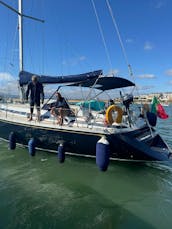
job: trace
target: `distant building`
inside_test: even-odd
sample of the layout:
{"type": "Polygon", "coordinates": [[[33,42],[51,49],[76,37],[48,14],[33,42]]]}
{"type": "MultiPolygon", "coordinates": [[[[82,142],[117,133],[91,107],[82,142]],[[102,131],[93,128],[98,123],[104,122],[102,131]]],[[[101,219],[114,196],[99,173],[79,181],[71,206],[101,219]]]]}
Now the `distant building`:
{"type": "Polygon", "coordinates": [[[164,103],[168,103],[172,102],[172,92],[166,92],[164,93],[157,93],[145,94],[137,96],[134,97],[135,102],[141,103],[139,102],[146,103],[151,103],[155,95],[159,100],[160,102],[164,103]]]}

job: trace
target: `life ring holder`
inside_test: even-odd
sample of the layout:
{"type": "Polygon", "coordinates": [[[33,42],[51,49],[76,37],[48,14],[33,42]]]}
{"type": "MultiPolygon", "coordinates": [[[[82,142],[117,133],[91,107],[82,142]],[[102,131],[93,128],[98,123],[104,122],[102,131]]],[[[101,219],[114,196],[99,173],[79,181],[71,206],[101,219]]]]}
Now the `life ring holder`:
{"type": "Polygon", "coordinates": [[[106,118],[107,123],[111,125],[115,122],[119,124],[122,122],[123,109],[122,111],[121,107],[114,105],[112,105],[108,107],[106,111],[105,120],[106,118]],[[112,114],[113,111],[116,111],[118,113],[116,118],[114,121],[112,114]]]}

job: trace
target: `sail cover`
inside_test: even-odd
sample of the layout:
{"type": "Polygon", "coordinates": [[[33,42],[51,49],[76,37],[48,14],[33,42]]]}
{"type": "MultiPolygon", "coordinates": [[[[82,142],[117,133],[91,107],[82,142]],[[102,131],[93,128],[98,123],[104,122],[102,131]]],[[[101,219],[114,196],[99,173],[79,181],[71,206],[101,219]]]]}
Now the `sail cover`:
{"type": "Polygon", "coordinates": [[[105,76],[107,77],[101,77],[96,80],[94,79],[92,79],[88,81],[78,82],[73,84],[72,86],[79,86],[79,85],[83,87],[92,87],[96,89],[102,90],[103,91],[108,90],[121,88],[134,86],[136,85],[132,82],[124,78],[118,77],[109,77],[105,76]]]}
{"type": "Polygon", "coordinates": [[[53,76],[55,77],[42,75],[33,74],[29,72],[25,71],[21,71],[19,74],[19,82],[20,86],[22,86],[27,85],[29,81],[31,81],[32,76],[35,75],[38,77],[39,81],[40,82],[44,84],[60,84],[71,83],[82,82],[82,81],[86,82],[92,80],[96,81],[94,80],[97,78],[101,75],[102,75],[102,70],[96,70],[98,71],[94,71],[86,73],[74,75],[62,76],[53,76]]]}

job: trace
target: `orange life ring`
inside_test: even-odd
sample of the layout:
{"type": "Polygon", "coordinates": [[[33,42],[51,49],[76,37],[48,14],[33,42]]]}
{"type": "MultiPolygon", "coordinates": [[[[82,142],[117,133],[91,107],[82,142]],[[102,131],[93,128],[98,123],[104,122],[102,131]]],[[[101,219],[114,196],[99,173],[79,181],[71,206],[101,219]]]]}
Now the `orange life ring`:
{"type": "Polygon", "coordinates": [[[106,111],[106,116],[105,114],[106,120],[107,122],[112,125],[113,122],[120,123],[122,122],[122,119],[123,111],[120,107],[115,105],[112,105],[108,107],[106,111]],[[112,114],[113,111],[117,111],[118,113],[116,118],[114,121],[112,114]]]}

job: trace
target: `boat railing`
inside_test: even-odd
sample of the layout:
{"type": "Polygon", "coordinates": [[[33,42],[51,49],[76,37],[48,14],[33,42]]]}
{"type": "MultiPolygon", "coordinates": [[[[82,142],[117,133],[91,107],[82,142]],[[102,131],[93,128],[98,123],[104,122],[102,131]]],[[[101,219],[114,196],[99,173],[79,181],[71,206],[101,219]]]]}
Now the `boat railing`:
{"type": "MultiPolygon", "coordinates": [[[[78,110],[75,106],[71,108],[66,110],[69,115],[64,116],[63,128],[68,126],[73,127],[78,127],[78,128],[82,127],[91,129],[96,128],[102,128],[105,130],[109,128],[110,127],[115,127],[119,129],[124,127],[125,126],[129,126],[131,127],[135,125],[137,120],[138,120],[138,114],[134,112],[131,111],[129,115],[130,115],[130,122],[132,123],[129,123],[128,115],[123,114],[122,123],[118,124],[118,125],[114,123],[114,125],[107,125],[105,121],[105,110],[99,111],[94,111],[90,109],[84,109],[82,110],[78,108],[78,110]]],[[[1,118],[19,122],[27,122],[30,114],[30,106],[27,104],[24,105],[11,103],[5,104],[0,104],[0,116],[1,118]]],[[[33,125],[47,125],[58,126],[58,117],[51,114],[51,112],[46,110],[41,110],[41,122],[38,122],[37,119],[36,109],[34,109],[33,120],[31,123],[33,125]]]]}

